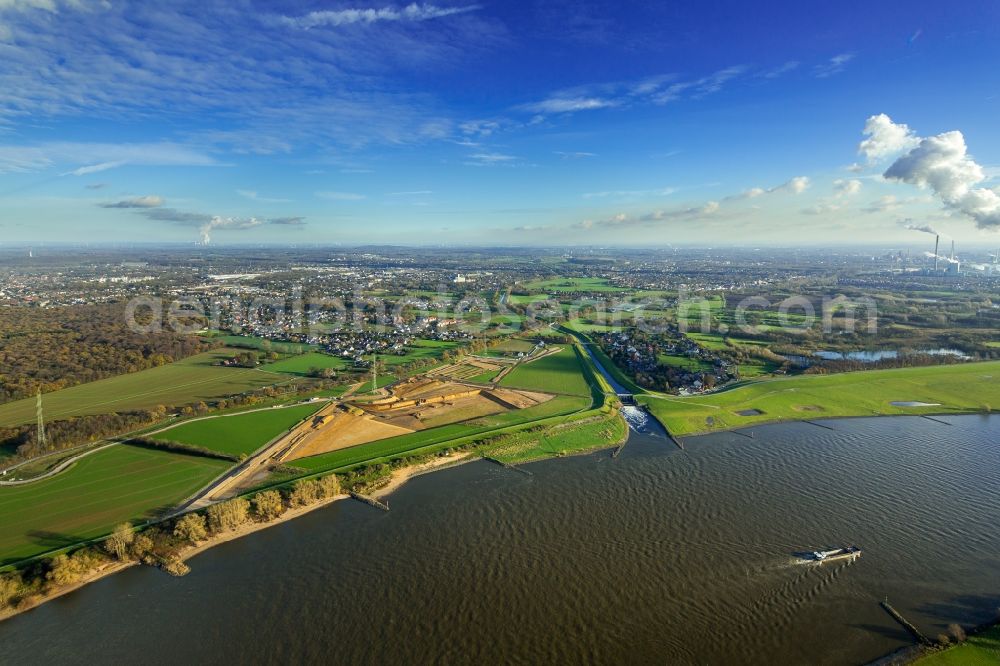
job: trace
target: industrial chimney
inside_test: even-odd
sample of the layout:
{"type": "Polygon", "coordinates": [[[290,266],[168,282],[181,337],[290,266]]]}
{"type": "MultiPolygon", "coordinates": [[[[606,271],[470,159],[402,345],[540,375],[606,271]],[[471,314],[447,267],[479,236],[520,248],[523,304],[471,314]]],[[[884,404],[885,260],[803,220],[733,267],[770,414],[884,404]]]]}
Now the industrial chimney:
{"type": "Polygon", "coordinates": [[[935,247],[934,254],[934,273],[937,273],[938,269],[938,258],[939,244],[940,236],[936,235],[935,247]]]}

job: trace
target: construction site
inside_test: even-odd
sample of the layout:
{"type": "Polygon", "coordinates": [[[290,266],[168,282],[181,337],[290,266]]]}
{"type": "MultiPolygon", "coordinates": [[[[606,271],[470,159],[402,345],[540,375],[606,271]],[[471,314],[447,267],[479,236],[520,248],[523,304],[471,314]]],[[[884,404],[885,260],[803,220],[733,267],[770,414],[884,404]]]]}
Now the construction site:
{"type": "Polygon", "coordinates": [[[294,429],[283,439],[276,462],[287,462],[387,438],[538,405],[553,398],[554,394],[500,387],[501,380],[519,364],[535,361],[557,351],[539,346],[526,355],[471,356],[371,393],[330,403],[294,429]]]}
{"type": "Polygon", "coordinates": [[[279,462],[285,462],[342,449],[386,438],[541,404],[552,398],[551,394],[501,388],[494,385],[480,386],[427,376],[409,379],[377,394],[341,402],[332,402],[287,434],[279,462]]]}

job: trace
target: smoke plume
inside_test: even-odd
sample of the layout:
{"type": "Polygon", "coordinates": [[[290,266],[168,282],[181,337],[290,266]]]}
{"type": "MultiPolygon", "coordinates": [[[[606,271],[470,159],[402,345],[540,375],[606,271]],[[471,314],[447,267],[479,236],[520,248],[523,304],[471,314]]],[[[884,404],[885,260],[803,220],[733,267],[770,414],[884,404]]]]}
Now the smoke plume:
{"type": "Polygon", "coordinates": [[[924,138],[915,137],[906,125],[897,125],[887,116],[880,114],[869,119],[864,132],[869,137],[859,145],[859,152],[870,157],[885,157],[899,150],[904,150],[916,140],[917,145],[895,160],[883,174],[887,180],[908,183],[933,192],[946,208],[970,217],[980,229],[1000,229],[1000,189],[976,187],[987,179],[982,166],[969,157],[963,134],[959,131],[951,131],[924,138]]]}

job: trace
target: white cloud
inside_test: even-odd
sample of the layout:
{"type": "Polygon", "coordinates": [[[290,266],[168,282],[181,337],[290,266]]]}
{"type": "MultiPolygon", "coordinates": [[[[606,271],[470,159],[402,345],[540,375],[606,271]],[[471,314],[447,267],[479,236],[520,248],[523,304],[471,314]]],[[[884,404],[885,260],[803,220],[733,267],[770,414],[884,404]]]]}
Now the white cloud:
{"type": "Polygon", "coordinates": [[[525,105],[519,108],[536,113],[569,113],[587,110],[594,110],[617,106],[619,102],[612,100],[595,97],[554,97],[538,102],[525,105]]]}
{"type": "Polygon", "coordinates": [[[72,171],[61,174],[64,175],[82,176],[117,168],[124,165],[125,161],[112,161],[80,167],[72,171]]]}
{"type": "Polygon", "coordinates": [[[22,11],[30,9],[39,9],[54,13],[57,9],[55,0],[0,0],[0,12],[8,10],[15,11],[22,11]]]}
{"type": "Polygon", "coordinates": [[[809,215],[821,215],[838,211],[844,208],[842,204],[826,201],[822,201],[814,205],[804,208],[800,211],[804,214],[809,215]]]}
{"type": "Polygon", "coordinates": [[[789,192],[793,194],[800,194],[806,190],[810,185],[810,179],[805,176],[798,176],[791,179],[785,183],[776,187],[770,189],[767,193],[782,192],[789,192]]]}
{"type": "Polygon", "coordinates": [[[779,66],[766,71],[759,75],[765,78],[771,78],[769,79],[777,78],[798,68],[800,64],[798,61],[788,61],[779,66]]]}
{"type": "Polygon", "coordinates": [[[164,202],[163,198],[157,195],[147,195],[110,203],[105,203],[99,204],[100,207],[107,208],[141,209],[156,208],[162,206],[164,202]]]}
{"type": "MultiPolygon", "coordinates": [[[[716,201],[709,201],[702,205],[664,210],[657,210],[638,216],[633,216],[625,213],[621,213],[595,223],[605,227],[619,227],[649,225],[654,225],[660,223],[698,220],[712,216],[720,210],[720,204],[716,201]]],[[[586,221],[573,226],[576,228],[592,228],[595,222],[586,221]]]]}
{"type": "Polygon", "coordinates": [[[832,57],[827,61],[814,67],[814,75],[818,78],[826,78],[843,72],[847,64],[854,59],[855,55],[852,53],[843,53],[832,57]]]}
{"type": "Polygon", "coordinates": [[[477,153],[470,156],[473,162],[466,162],[468,165],[483,166],[503,164],[508,164],[512,163],[518,159],[517,157],[512,155],[494,152],[488,153],[477,153]]]}
{"type": "Polygon", "coordinates": [[[866,157],[871,162],[880,160],[910,149],[918,143],[919,139],[906,124],[895,124],[888,115],[881,113],[868,118],[863,131],[867,138],[860,142],[858,149],[858,153],[866,157]]]}
{"type": "Polygon", "coordinates": [[[960,131],[950,131],[920,140],[919,144],[908,153],[897,159],[883,174],[887,180],[908,183],[933,192],[949,210],[959,212],[973,219],[979,227],[985,229],[1000,228],[1000,190],[974,187],[987,179],[983,168],[968,155],[964,137],[960,131]]]}
{"type": "Polygon", "coordinates": [[[838,179],[833,182],[834,193],[837,198],[854,196],[860,192],[862,188],[862,181],[855,179],[838,179]]]}
{"type": "Polygon", "coordinates": [[[219,164],[214,158],[193,148],[170,142],[123,144],[56,142],[33,145],[0,145],[0,173],[34,171],[49,168],[55,165],[82,165],[61,175],[83,176],[127,165],[146,166],[213,166],[219,164]]]}
{"type": "Polygon", "coordinates": [[[352,8],[347,9],[314,11],[304,15],[295,17],[281,16],[276,19],[278,23],[301,29],[310,29],[318,27],[336,27],[354,24],[371,24],[381,22],[417,22],[471,12],[480,9],[476,5],[460,7],[438,7],[433,5],[413,3],[401,9],[388,7],[379,9],[369,8],[362,9],[352,8]]]}
{"type": "Polygon", "coordinates": [[[864,212],[871,213],[883,213],[897,209],[901,204],[894,195],[884,195],[877,200],[872,202],[866,207],[862,209],[864,212]]]}
{"type": "MultiPolygon", "coordinates": [[[[65,15],[54,16],[45,11],[8,11],[0,13],[0,22],[12,36],[9,42],[0,41],[0,128],[41,118],[60,127],[71,118],[101,118],[110,123],[135,120],[171,131],[202,150],[265,154],[304,150],[331,153],[332,146],[362,147],[370,143],[395,144],[435,141],[454,130],[450,112],[433,93],[399,83],[406,73],[454,69],[462,58],[478,55],[507,42],[508,29],[495,18],[472,12],[472,7],[438,7],[434,4],[376,2],[372,13],[359,6],[354,14],[332,14],[334,22],[375,20],[378,24],[338,30],[333,40],[330,29],[297,30],[289,40],[288,28],[241,4],[177,0],[167,3],[54,0],[52,5],[65,15]],[[433,22],[424,19],[453,14],[464,15],[433,22]]],[[[83,164],[111,161],[89,158],[83,164]]],[[[310,20],[321,22],[331,16],[321,15],[310,20]]]]}
{"type": "Polygon", "coordinates": [[[646,190],[614,190],[591,192],[585,193],[581,196],[586,199],[599,198],[617,198],[637,197],[652,196],[657,197],[668,196],[676,192],[676,188],[668,187],[663,188],[646,190]]]}
{"type": "Polygon", "coordinates": [[[804,176],[798,176],[792,178],[784,183],[770,188],[753,187],[738,194],[731,195],[724,197],[723,201],[735,201],[749,199],[754,199],[768,194],[785,193],[800,194],[806,190],[810,185],[810,181],[808,177],[804,176]]]}
{"type": "Polygon", "coordinates": [[[320,198],[329,200],[342,201],[357,201],[365,199],[365,195],[350,192],[328,191],[318,191],[314,194],[320,198]]]}
{"type": "Polygon", "coordinates": [[[239,189],[235,191],[242,197],[255,201],[263,203],[285,203],[290,201],[289,199],[281,198],[274,198],[261,196],[257,191],[239,189]]]}

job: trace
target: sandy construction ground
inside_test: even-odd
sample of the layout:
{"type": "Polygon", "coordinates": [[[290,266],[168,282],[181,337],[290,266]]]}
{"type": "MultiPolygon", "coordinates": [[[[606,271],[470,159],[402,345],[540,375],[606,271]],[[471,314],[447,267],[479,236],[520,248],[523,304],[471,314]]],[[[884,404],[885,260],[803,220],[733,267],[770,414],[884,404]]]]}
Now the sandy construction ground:
{"type": "Polygon", "coordinates": [[[339,406],[335,406],[331,411],[303,425],[289,436],[293,439],[300,434],[301,438],[285,460],[291,460],[342,449],[364,443],[413,432],[413,429],[389,423],[366,414],[359,415],[339,406]]]}

